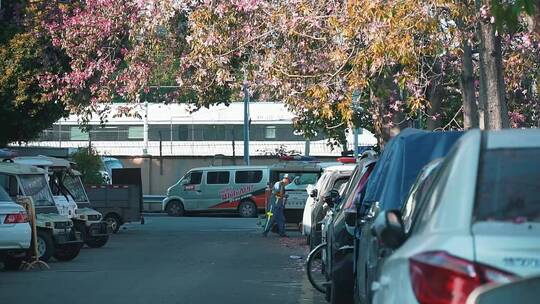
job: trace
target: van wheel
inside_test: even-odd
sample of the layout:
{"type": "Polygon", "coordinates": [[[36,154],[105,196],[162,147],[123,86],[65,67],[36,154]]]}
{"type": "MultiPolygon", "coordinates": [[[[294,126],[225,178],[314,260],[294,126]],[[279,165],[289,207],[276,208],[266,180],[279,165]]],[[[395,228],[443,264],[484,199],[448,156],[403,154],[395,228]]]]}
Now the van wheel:
{"type": "Polygon", "coordinates": [[[246,218],[252,218],[257,216],[257,206],[251,201],[245,201],[241,202],[238,208],[239,213],[241,217],[246,218]]]}
{"type": "Polygon", "coordinates": [[[37,247],[38,255],[39,259],[45,262],[47,262],[50,258],[50,257],[54,255],[55,251],[54,244],[53,240],[50,234],[44,231],[38,229],[37,234],[37,247]]]}
{"type": "Polygon", "coordinates": [[[184,207],[182,203],[178,201],[173,201],[168,204],[167,203],[166,211],[169,216],[183,216],[184,214],[184,207]]]}

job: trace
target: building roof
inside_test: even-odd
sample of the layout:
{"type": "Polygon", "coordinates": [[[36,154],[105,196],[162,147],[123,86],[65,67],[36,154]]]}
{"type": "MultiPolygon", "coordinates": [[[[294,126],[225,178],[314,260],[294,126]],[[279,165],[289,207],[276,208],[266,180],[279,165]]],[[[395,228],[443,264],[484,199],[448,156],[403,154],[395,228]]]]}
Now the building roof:
{"type": "MultiPolygon", "coordinates": [[[[148,103],[148,124],[175,124],[216,124],[216,122],[234,124],[243,124],[243,120],[244,106],[242,102],[235,102],[227,106],[223,104],[212,106],[209,108],[202,108],[196,111],[190,106],[186,104],[176,104],[148,103]]],[[[290,124],[294,116],[286,107],[283,103],[271,102],[252,102],[249,107],[250,116],[252,124],[290,124]]],[[[111,110],[107,116],[107,123],[116,125],[127,124],[143,124],[143,119],[145,112],[144,103],[134,104],[119,103],[110,105],[111,110]],[[134,116],[130,117],[114,117],[119,113],[118,110],[129,106],[132,114],[138,113],[139,117],[134,116]]],[[[63,124],[77,124],[79,117],[71,114],[68,118],[59,121],[63,124]]],[[[100,124],[100,117],[97,115],[93,115],[89,124],[100,124]]]]}

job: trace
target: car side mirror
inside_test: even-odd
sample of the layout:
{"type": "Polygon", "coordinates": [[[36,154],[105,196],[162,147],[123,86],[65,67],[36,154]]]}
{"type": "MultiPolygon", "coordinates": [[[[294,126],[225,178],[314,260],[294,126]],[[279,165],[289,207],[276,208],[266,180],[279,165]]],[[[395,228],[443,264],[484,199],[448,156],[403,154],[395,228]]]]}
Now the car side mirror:
{"type": "Polygon", "coordinates": [[[316,198],[318,194],[318,190],[317,189],[313,189],[310,194],[310,197],[315,198],[316,198]]]}
{"type": "Polygon", "coordinates": [[[187,179],[183,179],[180,184],[183,185],[187,185],[188,184],[188,180],[187,179]]]}
{"type": "Polygon", "coordinates": [[[391,249],[396,249],[400,247],[405,240],[404,226],[401,218],[401,214],[399,210],[387,210],[380,213],[376,218],[371,228],[372,232],[383,244],[385,246],[391,249]]]}

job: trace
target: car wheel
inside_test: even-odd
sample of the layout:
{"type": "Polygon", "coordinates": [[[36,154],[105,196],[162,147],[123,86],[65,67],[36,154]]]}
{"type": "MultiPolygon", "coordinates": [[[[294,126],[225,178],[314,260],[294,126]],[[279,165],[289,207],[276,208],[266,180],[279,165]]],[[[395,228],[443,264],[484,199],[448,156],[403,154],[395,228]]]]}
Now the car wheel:
{"type": "Polygon", "coordinates": [[[166,208],[166,211],[169,216],[176,216],[176,217],[185,215],[184,214],[184,207],[182,203],[178,201],[173,201],[169,203],[166,208]]]}
{"type": "Polygon", "coordinates": [[[3,261],[4,265],[4,269],[10,271],[14,271],[19,270],[24,259],[22,258],[8,257],[3,261]]]}
{"type": "Polygon", "coordinates": [[[119,231],[121,224],[121,222],[117,215],[113,214],[107,214],[104,220],[111,227],[113,233],[117,233],[119,231]]]}
{"type": "Polygon", "coordinates": [[[55,253],[54,242],[50,234],[44,231],[38,230],[37,233],[37,250],[39,259],[45,262],[47,262],[50,258],[55,253]]]}
{"type": "Polygon", "coordinates": [[[343,270],[344,268],[349,269],[344,267],[345,261],[349,259],[346,256],[341,259],[336,259],[334,264],[330,273],[331,284],[330,303],[333,304],[353,304],[354,296],[354,286],[352,281],[354,280],[352,273],[344,273],[343,270]]]}
{"type": "Polygon", "coordinates": [[[335,280],[331,280],[330,295],[330,301],[328,301],[332,304],[353,304],[353,297],[350,290],[347,288],[343,288],[342,284],[341,284],[335,280]]]}
{"type": "Polygon", "coordinates": [[[238,208],[239,213],[241,217],[246,218],[252,218],[257,216],[257,206],[251,201],[245,201],[241,202],[238,208]]]}
{"type": "Polygon", "coordinates": [[[102,236],[100,237],[90,238],[87,240],[85,242],[88,247],[95,248],[100,248],[102,247],[108,242],[109,236],[102,236]]]}
{"type": "Polygon", "coordinates": [[[75,244],[68,244],[62,245],[57,248],[56,249],[54,256],[58,261],[70,261],[77,257],[83,245],[82,243],[77,243],[75,244]]]}

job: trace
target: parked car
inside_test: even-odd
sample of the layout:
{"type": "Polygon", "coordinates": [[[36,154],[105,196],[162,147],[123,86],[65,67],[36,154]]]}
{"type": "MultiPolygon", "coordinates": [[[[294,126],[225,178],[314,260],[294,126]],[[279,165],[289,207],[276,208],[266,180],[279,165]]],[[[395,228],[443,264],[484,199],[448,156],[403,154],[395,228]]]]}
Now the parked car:
{"type": "Polygon", "coordinates": [[[362,197],[365,192],[366,185],[370,175],[377,161],[377,155],[372,153],[363,154],[356,167],[349,182],[348,187],[342,197],[341,204],[337,205],[331,222],[330,221],[326,230],[326,269],[325,273],[329,282],[326,286],[326,295],[328,300],[332,303],[352,303],[353,299],[354,278],[353,273],[353,248],[357,208],[354,202],[361,201],[362,197]]]}
{"type": "Polygon", "coordinates": [[[325,175],[323,184],[321,186],[321,190],[318,194],[318,197],[312,207],[311,220],[312,226],[310,236],[310,250],[314,249],[317,245],[321,244],[322,238],[322,228],[321,223],[325,216],[327,210],[324,205],[324,200],[322,199],[326,194],[332,190],[338,191],[342,185],[348,182],[356,166],[355,164],[344,164],[346,165],[332,166],[324,169],[323,177],[325,175]]]}
{"type": "Polygon", "coordinates": [[[426,164],[437,158],[444,157],[463,133],[459,132],[433,132],[414,129],[405,129],[389,141],[381,155],[369,179],[362,203],[358,205],[359,210],[356,224],[359,232],[355,236],[354,247],[356,251],[355,276],[355,296],[358,303],[370,303],[372,294],[372,283],[376,275],[377,264],[379,259],[378,252],[378,240],[371,232],[371,226],[377,215],[384,210],[401,208],[413,184],[421,170],[426,164]]]}
{"type": "Polygon", "coordinates": [[[13,201],[2,187],[0,187],[0,262],[3,262],[5,270],[17,270],[26,256],[28,250],[31,244],[31,229],[26,211],[23,207],[13,201]]]}
{"type": "Polygon", "coordinates": [[[325,181],[328,175],[323,174],[317,181],[315,185],[309,185],[306,189],[308,196],[305,205],[303,213],[302,224],[302,234],[306,236],[307,244],[310,244],[310,237],[312,224],[311,222],[312,218],[311,216],[315,202],[318,197],[318,193],[320,192],[322,187],[325,183],[325,181]]]}
{"type": "Polygon", "coordinates": [[[506,283],[518,277],[526,277],[540,274],[540,202],[538,194],[540,187],[540,130],[524,130],[483,131],[472,130],[462,137],[443,162],[408,233],[398,210],[388,210],[380,214],[374,229],[383,246],[395,250],[383,264],[379,277],[373,284],[374,293],[373,303],[464,303],[473,290],[487,283],[506,283]]]}
{"type": "Polygon", "coordinates": [[[529,277],[515,280],[511,282],[503,284],[487,284],[475,289],[468,298],[466,304],[505,304],[509,303],[530,304],[538,304],[540,285],[540,276],[529,277]]]}

